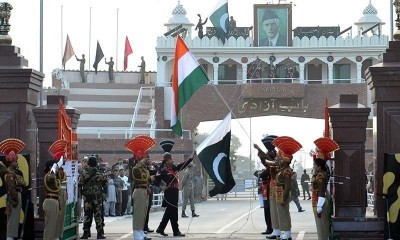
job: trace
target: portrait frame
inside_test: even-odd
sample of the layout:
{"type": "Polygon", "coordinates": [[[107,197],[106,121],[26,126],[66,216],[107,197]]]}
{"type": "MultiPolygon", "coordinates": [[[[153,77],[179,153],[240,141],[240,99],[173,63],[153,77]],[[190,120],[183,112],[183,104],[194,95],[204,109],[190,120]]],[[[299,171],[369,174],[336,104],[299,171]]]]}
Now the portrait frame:
{"type": "Polygon", "coordinates": [[[292,46],[292,4],[254,4],[254,40],[253,45],[257,47],[268,47],[269,45],[265,43],[267,36],[263,28],[263,17],[266,12],[272,12],[278,16],[280,24],[279,27],[279,35],[281,39],[285,39],[285,42],[279,40],[280,44],[276,43],[276,46],[270,46],[273,47],[283,47],[292,46]]]}

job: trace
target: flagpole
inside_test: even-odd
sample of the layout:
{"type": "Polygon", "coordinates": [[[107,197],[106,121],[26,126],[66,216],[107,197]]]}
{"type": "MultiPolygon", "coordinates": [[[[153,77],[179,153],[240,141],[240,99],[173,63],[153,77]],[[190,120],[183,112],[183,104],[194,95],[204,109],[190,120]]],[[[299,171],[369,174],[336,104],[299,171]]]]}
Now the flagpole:
{"type": "MultiPolygon", "coordinates": [[[[40,72],[43,73],[43,0],[40,0],[40,72]]],[[[40,93],[40,99],[39,101],[41,107],[43,104],[43,86],[41,86],[40,93]]]]}
{"type": "Polygon", "coordinates": [[[63,5],[61,5],[61,15],[60,13],[61,19],[61,56],[63,56],[63,45],[64,47],[63,40],[63,5]]]}
{"type": "Polygon", "coordinates": [[[92,10],[91,12],[92,8],[93,7],[90,7],[89,22],[89,73],[91,68],[90,65],[91,67],[91,50],[90,52],[91,46],[91,26],[92,10]]]}
{"type": "Polygon", "coordinates": [[[116,71],[118,71],[118,42],[119,26],[119,8],[117,8],[117,15],[116,24],[117,22],[116,31],[116,55],[115,59],[116,63],[116,71]]]}

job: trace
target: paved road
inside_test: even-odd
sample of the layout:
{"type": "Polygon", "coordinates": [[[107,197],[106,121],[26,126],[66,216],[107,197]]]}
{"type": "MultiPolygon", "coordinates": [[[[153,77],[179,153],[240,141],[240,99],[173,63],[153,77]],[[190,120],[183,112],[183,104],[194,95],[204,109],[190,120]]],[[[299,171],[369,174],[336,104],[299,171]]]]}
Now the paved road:
{"type": "MultiPolygon", "coordinates": [[[[181,232],[187,235],[184,239],[265,239],[265,235],[261,235],[261,232],[265,230],[265,224],[263,214],[263,210],[258,204],[257,200],[235,199],[229,199],[226,201],[219,201],[212,199],[196,205],[196,213],[201,216],[197,218],[179,218],[179,224],[181,232]]],[[[307,211],[299,213],[293,202],[291,204],[290,209],[292,220],[292,240],[317,240],[314,218],[312,213],[310,200],[301,200],[301,206],[307,211]]],[[[123,239],[132,239],[132,216],[124,216],[122,217],[109,217],[105,219],[105,231],[108,239],[122,240],[123,239]]],[[[163,210],[150,213],[150,221],[149,225],[151,229],[156,229],[162,217],[163,210]]],[[[153,239],[173,239],[171,227],[169,223],[165,231],[170,236],[164,237],[156,233],[148,234],[153,239]]],[[[91,230],[92,234],[92,240],[96,238],[94,223],[91,230]]],[[[82,232],[82,225],[79,230],[82,232]]],[[[188,205],[187,209],[191,209],[188,205]]]]}

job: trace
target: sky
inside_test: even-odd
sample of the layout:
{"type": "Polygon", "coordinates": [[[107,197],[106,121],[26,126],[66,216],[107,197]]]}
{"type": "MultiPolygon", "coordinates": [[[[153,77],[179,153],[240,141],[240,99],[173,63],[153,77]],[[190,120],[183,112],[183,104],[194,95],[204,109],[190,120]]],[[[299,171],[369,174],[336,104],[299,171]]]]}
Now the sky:
{"type": "MultiPolygon", "coordinates": [[[[164,25],[172,16],[172,11],[177,4],[178,0],[116,0],[112,1],[100,0],[43,0],[44,42],[43,71],[45,75],[44,87],[51,86],[51,73],[53,69],[60,68],[67,34],[69,35],[72,45],[77,56],[86,55],[86,68],[93,64],[95,56],[96,42],[99,41],[106,58],[113,57],[115,70],[123,70],[124,37],[128,36],[133,51],[128,60],[128,71],[138,71],[141,55],[146,59],[146,71],[156,71],[157,64],[156,45],[156,38],[168,30],[164,25]]],[[[353,25],[353,36],[357,34],[354,25],[362,16],[362,12],[370,0],[293,0],[293,28],[300,26],[341,26],[341,31],[353,25]]],[[[5,0],[12,4],[13,8],[10,21],[11,27],[10,35],[13,39],[13,45],[21,47],[21,53],[29,62],[29,68],[40,70],[40,0],[5,0]]],[[[278,3],[278,0],[229,0],[229,14],[235,18],[238,27],[253,26],[253,4],[278,3]]],[[[212,13],[217,0],[205,0],[201,1],[187,0],[180,0],[180,2],[187,11],[187,17],[192,23],[196,24],[198,20],[197,13],[201,14],[203,20],[212,13]]],[[[379,18],[386,23],[383,29],[383,34],[390,35],[390,0],[371,0],[374,7],[377,9],[379,18]]],[[[66,69],[79,70],[79,62],[72,58],[66,63],[66,69]]],[[[98,68],[100,70],[106,70],[107,66],[103,59],[98,68]]],[[[205,27],[213,25],[209,20],[205,27]]],[[[197,35],[197,31],[193,31],[193,37],[197,35]]],[[[281,3],[287,3],[291,2],[282,0],[281,3]]]]}

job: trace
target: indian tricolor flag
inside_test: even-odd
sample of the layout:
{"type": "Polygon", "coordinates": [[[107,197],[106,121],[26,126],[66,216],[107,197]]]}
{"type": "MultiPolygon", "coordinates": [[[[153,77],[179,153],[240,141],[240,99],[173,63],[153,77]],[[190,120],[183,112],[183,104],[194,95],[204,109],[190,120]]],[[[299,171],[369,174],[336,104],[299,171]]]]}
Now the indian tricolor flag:
{"type": "Polygon", "coordinates": [[[174,132],[180,136],[182,136],[182,127],[179,118],[180,109],[188,102],[196,90],[197,90],[207,83],[208,79],[206,74],[195,57],[191,53],[181,37],[179,36],[177,37],[176,46],[174,63],[173,70],[172,82],[171,113],[171,128],[174,132]]]}

